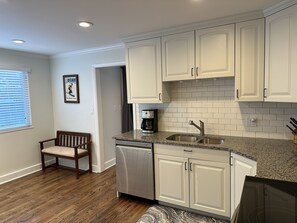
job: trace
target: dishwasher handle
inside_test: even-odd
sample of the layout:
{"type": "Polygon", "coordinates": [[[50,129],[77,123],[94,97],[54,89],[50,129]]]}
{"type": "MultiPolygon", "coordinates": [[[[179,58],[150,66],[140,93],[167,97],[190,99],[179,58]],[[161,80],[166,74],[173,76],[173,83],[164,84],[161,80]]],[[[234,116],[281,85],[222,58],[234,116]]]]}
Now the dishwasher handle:
{"type": "Polygon", "coordinates": [[[130,141],[120,140],[116,140],[115,143],[116,146],[127,146],[131,147],[144,148],[152,149],[153,148],[153,144],[152,143],[144,142],[130,141]]]}
{"type": "Polygon", "coordinates": [[[137,147],[125,146],[121,145],[117,145],[116,148],[123,149],[135,150],[140,151],[147,151],[151,149],[149,148],[145,148],[137,147]]]}

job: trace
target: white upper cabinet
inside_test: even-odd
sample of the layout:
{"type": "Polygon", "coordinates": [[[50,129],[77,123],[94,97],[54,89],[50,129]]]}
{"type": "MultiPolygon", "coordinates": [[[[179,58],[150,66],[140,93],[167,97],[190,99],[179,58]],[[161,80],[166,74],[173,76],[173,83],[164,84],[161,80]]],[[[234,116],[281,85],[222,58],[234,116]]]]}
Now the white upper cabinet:
{"type": "Polygon", "coordinates": [[[160,38],[154,38],[152,39],[128,43],[126,45],[126,58],[127,80],[127,87],[128,103],[160,103],[169,101],[169,98],[166,86],[162,83],[161,60],[161,42],[160,38]]]}
{"type": "Polygon", "coordinates": [[[189,80],[194,78],[194,72],[195,64],[194,57],[195,59],[194,36],[194,31],[191,32],[181,33],[162,37],[162,61],[163,81],[189,80]]]}
{"type": "Polygon", "coordinates": [[[198,74],[198,78],[208,78],[225,77],[234,76],[234,24],[230,24],[232,25],[228,25],[211,28],[196,30],[196,65],[198,74]]]}
{"type": "Polygon", "coordinates": [[[162,37],[162,59],[163,81],[169,81],[188,80],[198,78],[213,78],[234,76],[234,24],[230,25],[220,26],[217,27],[204,29],[188,32],[170,35],[162,37]]]}
{"type": "Polygon", "coordinates": [[[296,85],[297,81],[297,4],[291,7],[276,13],[266,18],[266,30],[265,72],[265,101],[290,102],[297,102],[297,89],[296,85]]]}
{"type": "Polygon", "coordinates": [[[238,101],[263,101],[264,77],[264,19],[255,20],[239,23],[236,24],[236,74],[235,83],[236,97],[238,101]]]}

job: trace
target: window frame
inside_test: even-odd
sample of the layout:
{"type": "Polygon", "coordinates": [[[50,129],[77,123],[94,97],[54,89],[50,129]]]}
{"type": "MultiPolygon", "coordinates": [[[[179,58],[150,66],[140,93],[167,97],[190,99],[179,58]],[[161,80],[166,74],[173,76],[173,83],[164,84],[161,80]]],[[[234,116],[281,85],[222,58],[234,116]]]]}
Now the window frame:
{"type": "Polygon", "coordinates": [[[10,127],[6,126],[6,128],[2,129],[0,129],[0,134],[18,131],[21,131],[34,128],[33,127],[32,112],[31,100],[30,89],[30,83],[29,79],[31,71],[31,69],[30,68],[16,67],[6,67],[0,66],[0,72],[3,71],[21,72],[25,73],[26,77],[26,86],[22,85],[24,86],[23,89],[25,89],[26,87],[27,93],[26,102],[24,105],[25,109],[29,109],[27,116],[29,120],[25,126],[25,124],[17,127],[10,127]]]}

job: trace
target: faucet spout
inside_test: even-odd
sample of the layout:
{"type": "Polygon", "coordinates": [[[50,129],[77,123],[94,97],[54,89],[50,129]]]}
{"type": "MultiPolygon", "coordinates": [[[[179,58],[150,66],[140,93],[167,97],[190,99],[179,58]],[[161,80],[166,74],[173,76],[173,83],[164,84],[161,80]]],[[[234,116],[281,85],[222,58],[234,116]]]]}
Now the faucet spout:
{"type": "Polygon", "coordinates": [[[200,126],[199,126],[196,124],[191,120],[189,120],[188,124],[191,125],[192,125],[198,129],[199,129],[200,133],[200,136],[204,136],[205,134],[204,126],[204,122],[200,120],[199,119],[200,123],[200,126]]]}

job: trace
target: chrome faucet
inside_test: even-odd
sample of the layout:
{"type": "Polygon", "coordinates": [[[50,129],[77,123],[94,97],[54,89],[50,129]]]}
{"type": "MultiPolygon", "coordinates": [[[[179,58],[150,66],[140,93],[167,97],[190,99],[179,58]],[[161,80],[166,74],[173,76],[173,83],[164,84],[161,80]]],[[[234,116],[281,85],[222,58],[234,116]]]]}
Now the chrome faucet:
{"type": "Polygon", "coordinates": [[[200,123],[200,126],[196,125],[192,120],[189,120],[188,124],[191,125],[195,126],[196,128],[200,130],[200,136],[204,136],[205,134],[204,126],[204,122],[200,120],[199,119],[200,123]]]}

